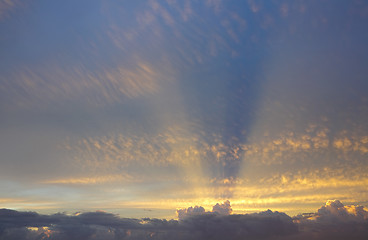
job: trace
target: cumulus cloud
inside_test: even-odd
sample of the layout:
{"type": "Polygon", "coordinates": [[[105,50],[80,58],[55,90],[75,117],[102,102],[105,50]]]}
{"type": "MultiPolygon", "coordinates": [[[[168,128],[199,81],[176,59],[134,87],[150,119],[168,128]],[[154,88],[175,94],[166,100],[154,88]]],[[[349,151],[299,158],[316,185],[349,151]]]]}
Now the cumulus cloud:
{"type": "Polygon", "coordinates": [[[367,239],[368,235],[368,209],[363,206],[348,205],[346,206],[338,200],[328,200],[325,205],[318,209],[319,210],[315,213],[303,216],[297,216],[294,222],[299,225],[300,233],[300,239],[367,239]]]}
{"type": "Polygon", "coordinates": [[[313,215],[308,219],[314,219],[319,222],[364,222],[368,220],[368,210],[365,206],[348,205],[346,206],[338,200],[328,200],[325,205],[318,209],[318,212],[313,215]]]}
{"type": "Polygon", "coordinates": [[[187,218],[187,217],[201,214],[205,213],[205,209],[203,207],[199,206],[194,206],[196,207],[191,207],[183,209],[179,209],[177,210],[178,218],[181,219],[187,218]]]}
{"type": "Polygon", "coordinates": [[[228,200],[227,200],[222,204],[217,203],[215,206],[213,206],[212,212],[214,212],[218,213],[222,215],[230,215],[232,213],[232,209],[230,205],[230,201],[228,200]]]}
{"type": "MultiPolygon", "coordinates": [[[[259,239],[297,239],[301,240],[314,239],[368,239],[368,226],[367,209],[360,206],[345,206],[338,200],[328,202],[315,213],[299,216],[292,218],[284,213],[270,210],[251,214],[236,214],[226,215],[215,212],[206,212],[203,207],[192,207],[182,211],[187,216],[179,220],[122,218],[116,215],[100,211],[94,212],[80,213],[69,215],[61,213],[50,215],[43,215],[33,212],[22,212],[6,209],[0,209],[0,239],[25,239],[30,240],[43,239],[64,240],[69,239],[87,240],[92,239],[96,240],[129,239],[149,239],[166,240],[171,239],[186,240],[259,239]]],[[[215,204],[214,209],[231,209],[230,202],[226,201],[222,204],[215,204]]]]}
{"type": "Polygon", "coordinates": [[[179,209],[178,208],[177,213],[179,220],[183,220],[189,217],[200,215],[202,215],[206,213],[213,213],[221,215],[229,215],[232,213],[232,209],[229,200],[227,200],[222,203],[223,204],[215,203],[217,204],[213,206],[212,211],[213,212],[210,211],[206,212],[204,208],[202,206],[198,206],[181,209],[179,209]]]}

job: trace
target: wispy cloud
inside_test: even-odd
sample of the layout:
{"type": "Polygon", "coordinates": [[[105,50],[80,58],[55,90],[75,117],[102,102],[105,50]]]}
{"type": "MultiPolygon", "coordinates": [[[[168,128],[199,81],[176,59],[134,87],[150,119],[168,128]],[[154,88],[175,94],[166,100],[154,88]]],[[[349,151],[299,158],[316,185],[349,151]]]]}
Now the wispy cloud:
{"type": "Polygon", "coordinates": [[[124,102],[124,99],[135,98],[155,94],[159,92],[167,77],[157,71],[154,66],[144,62],[135,62],[134,67],[128,68],[123,66],[119,66],[115,68],[106,68],[99,71],[93,71],[88,69],[83,66],[74,66],[69,69],[64,69],[59,66],[48,66],[42,69],[36,68],[21,68],[6,78],[1,78],[0,80],[5,88],[0,90],[6,91],[6,96],[9,96],[8,104],[12,103],[17,106],[41,105],[46,102],[64,102],[70,100],[89,104],[93,106],[104,105],[124,102]]]}
{"type": "Polygon", "coordinates": [[[135,177],[125,174],[123,175],[110,175],[104,176],[84,177],[79,177],[73,178],[75,177],[68,178],[56,179],[43,181],[42,183],[49,184],[70,184],[83,185],[98,184],[102,184],[116,182],[125,182],[123,183],[130,182],[139,182],[139,180],[135,177]]]}
{"type": "Polygon", "coordinates": [[[17,0],[1,0],[0,3],[0,20],[2,20],[10,15],[10,13],[16,8],[25,5],[24,2],[17,0]]]}

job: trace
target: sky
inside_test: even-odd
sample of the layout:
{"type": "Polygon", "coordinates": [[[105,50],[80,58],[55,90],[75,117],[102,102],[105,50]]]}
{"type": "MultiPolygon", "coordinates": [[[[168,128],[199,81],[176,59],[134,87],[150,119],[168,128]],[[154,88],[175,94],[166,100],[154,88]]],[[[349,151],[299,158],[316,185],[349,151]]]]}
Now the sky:
{"type": "Polygon", "coordinates": [[[287,1],[235,0],[204,0],[90,1],[0,0],[0,200],[1,216],[22,216],[30,211],[38,218],[51,220],[43,227],[54,225],[56,221],[81,221],[76,212],[89,216],[106,218],[119,225],[124,217],[139,233],[148,231],[145,227],[157,224],[165,228],[163,232],[190,231],[192,222],[183,228],[179,213],[198,208],[202,214],[189,219],[217,217],[226,222],[236,219],[248,225],[249,218],[260,219],[274,217],[292,225],[302,223],[304,229],[312,229],[317,219],[331,219],[319,212],[334,203],[339,210],[327,212],[350,214],[367,219],[368,185],[368,3],[362,0],[287,1]],[[232,215],[217,215],[212,207],[228,201],[232,215]],[[136,220],[141,218],[174,219],[169,225],[147,221],[146,225],[136,220]],[[168,226],[173,223],[175,230],[168,226]]]}

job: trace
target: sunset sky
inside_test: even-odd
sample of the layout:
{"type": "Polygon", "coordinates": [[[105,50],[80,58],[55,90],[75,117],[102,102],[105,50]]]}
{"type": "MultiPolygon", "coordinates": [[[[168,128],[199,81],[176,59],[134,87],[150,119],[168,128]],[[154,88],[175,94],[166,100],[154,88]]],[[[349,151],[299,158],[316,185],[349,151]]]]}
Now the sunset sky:
{"type": "Polygon", "coordinates": [[[269,209],[293,216],[300,213],[315,212],[329,200],[337,199],[347,205],[368,206],[368,1],[312,1],[202,0],[94,1],[0,0],[0,207],[20,211],[33,211],[41,214],[87,212],[101,210],[129,218],[144,218],[177,219],[177,209],[199,206],[210,212],[215,204],[229,200],[234,214],[257,213],[269,209]]]}

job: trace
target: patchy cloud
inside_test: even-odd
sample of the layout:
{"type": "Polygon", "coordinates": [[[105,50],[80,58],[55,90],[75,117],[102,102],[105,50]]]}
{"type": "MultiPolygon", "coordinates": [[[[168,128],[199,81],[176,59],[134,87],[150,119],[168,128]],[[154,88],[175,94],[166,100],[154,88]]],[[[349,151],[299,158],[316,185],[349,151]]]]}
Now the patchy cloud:
{"type": "Polygon", "coordinates": [[[14,12],[14,9],[20,6],[22,6],[25,4],[18,0],[0,0],[0,20],[2,20],[10,15],[13,10],[14,12]]]}
{"type": "MultiPolygon", "coordinates": [[[[90,70],[83,66],[73,66],[67,70],[63,69],[59,66],[54,67],[49,65],[45,68],[21,68],[7,77],[1,77],[0,81],[8,90],[8,94],[16,97],[21,89],[26,95],[16,100],[16,104],[20,106],[28,106],[32,104],[36,105],[45,102],[53,102],[64,101],[67,99],[71,99],[94,105],[103,105],[121,102],[125,99],[137,98],[137,97],[155,94],[159,92],[161,83],[168,83],[164,81],[159,83],[159,79],[168,79],[158,73],[157,69],[149,64],[142,62],[138,62],[133,66],[128,68],[123,66],[97,71],[90,70]]],[[[0,89],[1,92],[6,89],[0,89]]]]}

